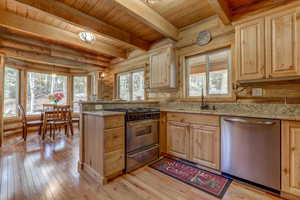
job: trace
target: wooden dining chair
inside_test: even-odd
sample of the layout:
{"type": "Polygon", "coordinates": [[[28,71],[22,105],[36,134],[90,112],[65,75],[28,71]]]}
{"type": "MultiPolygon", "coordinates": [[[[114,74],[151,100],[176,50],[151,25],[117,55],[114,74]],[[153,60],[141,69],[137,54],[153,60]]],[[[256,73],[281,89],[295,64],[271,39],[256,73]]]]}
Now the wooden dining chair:
{"type": "Polygon", "coordinates": [[[21,116],[22,120],[22,130],[23,128],[22,133],[24,134],[22,134],[24,141],[26,141],[28,132],[28,128],[34,127],[38,126],[39,128],[39,135],[41,135],[42,127],[43,123],[42,120],[38,120],[28,121],[27,118],[25,111],[22,105],[20,103],[18,106],[18,110],[21,116]]]}
{"type": "MultiPolygon", "coordinates": [[[[71,109],[69,105],[64,105],[66,106],[56,106],[54,111],[45,112],[45,117],[46,117],[44,121],[46,124],[45,123],[46,129],[49,124],[50,128],[50,137],[53,139],[55,139],[56,133],[58,129],[59,131],[61,127],[63,127],[65,131],[65,135],[68,136],[69,134],[69,128],[73,136],[74,134],[72,122],[72,116],[71,109]],[[56,117],[53,121],[49,121],[48,118],[52,115],[56,116],[56,117]]],[[[44,131],[44,135],[45,133],[47,131],[44,131]]]]}
{"type": "Polygon", "coordinates": [[[54,110],[57,105],[55,104],[43,104],[43,110],[44,112],[48,110],[54,110]]]}

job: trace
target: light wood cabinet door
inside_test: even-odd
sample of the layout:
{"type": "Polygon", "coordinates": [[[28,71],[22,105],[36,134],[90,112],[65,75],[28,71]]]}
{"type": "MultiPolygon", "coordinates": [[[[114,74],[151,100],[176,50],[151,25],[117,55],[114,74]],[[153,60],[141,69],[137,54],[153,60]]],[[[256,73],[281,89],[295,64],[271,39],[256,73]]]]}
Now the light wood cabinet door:
{"type": "Polygon", "coordinates": [[[267,72],[270,78],[275,78],[295,76],[299,76],[300,74],[300,17],[299,7],[294,9],[277,13],[266,17],[266,48],[267,72]]]}
{"type": "Polygon", "coordinates": [[[174,51],[171,47],[166,49],[160,50],[160,51],[150,56],[150,89],[162,89],[175,88],[176,86],[176,69],[174,51]]]}
{"type": "Polygon", "coordinates": [[[219,170],[220,166],[220,132],[219,127],[208,126],[204,126],[196,125],[192,124],[190,127],[190,155],[191,161],[195,162],[201,165],[218,170],[219,170]]]}
{"type": "Polygon", "coordinates": [[[161,51],[157,53],[150,56],[150,87],[153,88],[159,88],[168,87],[169,83],[169,70],[168,70],[170,63],[170,52],[168,51],[161,51]]]}
{"type": "Polygon", "coordinates": [[[239,25],[236,28],[236,63],[237,67],[238,75],[237,79],[241,81],[246,80],[250,80],[261,79],[265,78],[265,35],[264,18],[256,20],[239,25]]]}
{"type": "Polygon", "coordinates": [[[188,124],[187,124],[176,122],[169,121],[167,125],[167,153],[175,156],[180,158],[187,159],[189,158],[189,128],[188,124]]]}
{"type": "Polygon", "coordinates": [[[283,191],[300,197],[300,122],[288,121],[283,121],[282,124],[282,189],[283,191]]]}

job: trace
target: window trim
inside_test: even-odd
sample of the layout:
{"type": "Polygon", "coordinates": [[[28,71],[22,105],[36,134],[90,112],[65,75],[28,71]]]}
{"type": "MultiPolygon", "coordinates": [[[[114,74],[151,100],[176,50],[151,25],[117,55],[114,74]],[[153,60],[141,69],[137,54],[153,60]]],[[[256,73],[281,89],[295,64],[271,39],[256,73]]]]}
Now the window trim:
{"type": "Polygon", "coordinates": [[[203,55],[204,57],[205,55],[206,63],[205,69],[206,81],[206,86],[205,90],[206,96],[203,97],[206,99],[220,99],[225,98],[229,99],[233,98],[231,84],[233,77],[232,72],[233,74],[232,64],[233,66],[232,59],[232,49],[229,45],[229,47],[226,47],[215,50],[213,50],[206,52],[202,52],[197,54],[186,56],[185,55],[183,59],[184,73],[183,72],[184,80],[183,82],[184,86],[184,97],[188,99],[198,99],[202,97],[200,96],[189,96],[189,82],[190,68],[187,63],[188,59],[189,58],[203,55]],[[221,52],[225,51],[227,50],[229,55],[228,56],[228,93],[226,94],[209,94],[209,56],[221,52]]]}
{"type": "MultiPolygon", "coordinates": [[[[120,99],[120,95],[119,91],[120,93],[119,84],[119,78],[121,75],[125,75],[129,74],[130,75],[129,78],[130,76],[129,85],[129,97],[130,97],[129,101],[134,101],[132,100],[133,98],[132,81],[132,74],[138,72],[144,72],[144,85],[145,83],[145,68],[140,68],[136,69],[124,72],[118,73],[116,75],[116,86],[117,84],[116,91],[116,98],[119,99],[120,99]]],[[[145,91],[145,84],[144,87],[144,99],[142,100],[143,102],[146,98],[145,91]]]]}

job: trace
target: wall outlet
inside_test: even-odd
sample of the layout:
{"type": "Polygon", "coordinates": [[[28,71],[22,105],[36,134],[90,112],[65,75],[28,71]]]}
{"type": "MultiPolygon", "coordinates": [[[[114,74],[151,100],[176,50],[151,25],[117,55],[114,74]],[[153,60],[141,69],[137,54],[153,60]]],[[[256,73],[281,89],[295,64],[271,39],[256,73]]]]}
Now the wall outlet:
{"type": "Polygon", "coordinates": [[[261,88],[252,88],[252,96],[263,96],[263,89],[261,88]]]}
{"type": "Polygon", "coordinates": [[[103,105],[95,105],[95,109],[98,110],[102,110],[103,109],[103,105]]]}

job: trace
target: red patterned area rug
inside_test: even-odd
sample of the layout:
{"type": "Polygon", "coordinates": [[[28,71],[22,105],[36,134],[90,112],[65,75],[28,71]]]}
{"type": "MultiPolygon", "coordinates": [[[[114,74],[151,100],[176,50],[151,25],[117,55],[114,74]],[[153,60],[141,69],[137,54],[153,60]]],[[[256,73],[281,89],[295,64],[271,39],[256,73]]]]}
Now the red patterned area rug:
{"type": "Polygon", "coordinates": [[[167,156],[154,163],[149,166],[150,167],[176,179],[192,186],[210,194],[218,198],[222,198],[226,192],[232,180],[227,178],[220,175],[214,174],[205,170],[200,169],[192,164],[185,161],[167,156]]]}

